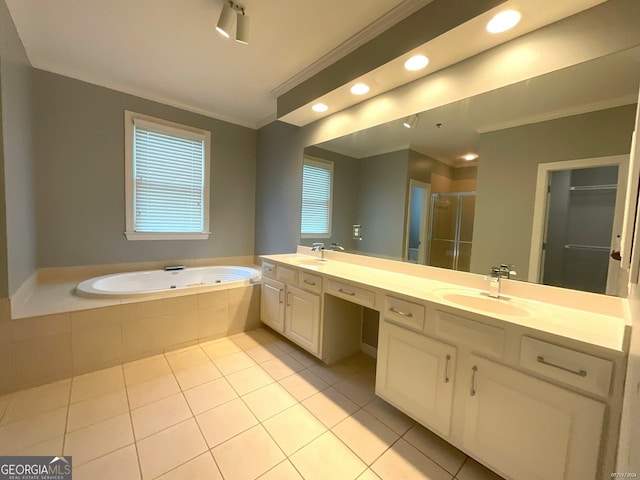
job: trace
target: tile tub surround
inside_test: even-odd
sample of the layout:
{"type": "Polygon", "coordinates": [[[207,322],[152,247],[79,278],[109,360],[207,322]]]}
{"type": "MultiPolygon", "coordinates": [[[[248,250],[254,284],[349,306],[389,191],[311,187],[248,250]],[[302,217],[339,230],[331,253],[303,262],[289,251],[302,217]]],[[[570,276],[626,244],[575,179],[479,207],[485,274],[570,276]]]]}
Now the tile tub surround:
{"type": "Polygon", "coordinates": [[[268,329],[262,328],[247,332],[6,395],[0,397],[0,455],[16,454],[73,455],[75,480],[104,478],[149,479],[153,478],[268,479],[292,479],[389,480],[406,477],[417,480],[501,480],[491,472],[373,395],[376,361],[359,353],[329,368],[268,329]]]}
{"type": "Polygon", "coordinates": [[[0,393],[39,385],[177,349],[183,347],[253,329],[259,326],[260,286],[256,285],[196,294],[190,294],[125,302],[118,300],[108,302],[76,297],[72,293],[73,284],[41,285],[30,301],[34,310],[65,306],[66,311],[11,320],[8,311],[8,301],[0,322],[0,363],[4,366],[0,375],[0,393]]]}

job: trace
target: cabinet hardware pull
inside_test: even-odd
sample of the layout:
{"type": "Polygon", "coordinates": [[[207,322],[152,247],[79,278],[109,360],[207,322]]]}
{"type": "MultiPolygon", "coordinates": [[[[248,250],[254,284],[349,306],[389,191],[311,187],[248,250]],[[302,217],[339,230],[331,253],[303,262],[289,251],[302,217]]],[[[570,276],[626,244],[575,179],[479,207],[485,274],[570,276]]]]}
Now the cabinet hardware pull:
{"type": "Polygon", "coordinates": [[[446,362],[445,363],[444,382],[445,383],[449,383],[449,377],[448,372],[449,368],[449,364],[451,357],[448,353],[445,358],[446,362]]]}
{"type": "Polygon", "coordinates": [[[476,391],[476,373],[478,369],[478,367],[474,365],[472,368],[471,388],[470,393],[471,396],[475,396],[477,392],[476,391]]]}
{"type": "Polygon", "coordinates": [[[263,269],[270,272],[273,271],[273,267],[265,267],[267,266],[263,267],[263,269]]]}
{"type": "Polygon", "coordinates": [[[287,302],[286,306],[291,306],[290,302],[290,298],[291,292],[287,292],[287,302]]]}
{"type": "Polygon", "coordinates": [[[283,289],[279,289],[279,303],[281,304],[283,303],[283,299],[282,296],[284,291],[283,289]]]}
{"type": "Polygon", "coordinates": [[[390,307],[389,310],[391,312],[399,315],[404,316],[408,318],[412,318],[413,316],[414,315],[410,312],[405,312],[397,310],[393,307],[390,307]]]}
{"type": "Polygon", "coordinates": [[[567,368],[560,365],[555,364],[545,360],[546,359],[542,356],[537,356],[537,361],[540,363],[559,369],[582,377],[586,377],[587,375],[587,371],[583,370],[578,370],[578,371],[567,368]]]}
{"type": "Polygon", "coordinates": [[[303,280],[304,283],[309,285],[314,286],[316,285],[316,282],[309,281],[305,279],[306,280],[303,280]]]}
{"type": "Polygon", "coordinates": [[[339,288],[338,291],[339,292],[347,295],[354,296],[356,295],[355,292],[352,292],[344,290],[341,288],[339,288]]]}

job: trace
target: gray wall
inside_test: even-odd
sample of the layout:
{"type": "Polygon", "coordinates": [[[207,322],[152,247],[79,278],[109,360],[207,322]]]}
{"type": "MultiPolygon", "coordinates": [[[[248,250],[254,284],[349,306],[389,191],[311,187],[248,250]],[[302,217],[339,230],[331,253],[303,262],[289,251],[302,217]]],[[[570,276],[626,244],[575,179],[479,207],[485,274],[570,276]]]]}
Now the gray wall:
{"type": "Polygon", "coordinates": [[[488,272],[491,266],[503,263],[513,263],[520,279],[527,279],[538,163],[550,162],[624,154],[629,154],[635,115],[635,105],[630,105],[487,133],[480,136],[477,196],[471,264],[471,271],[477,273],[488,272]]]}
{"type": "Polygon", "coordinates": [[[38,238],[37,247],[39,267],[94,264],[249,255],[254,254],[256,131],[41,70],[34,70],[35,137],[38,238]],[[161,241],[127,241],[123,234],[125,228],[124,139],[124,109],[211,131],[212,150],[211,155],[210,225],[212,234],[208,240],[161,241]]]}
{"type": "Polygon", "coordinates": [[[3,179],[2,184],[4,189],[2,215],[6,215],[0,233],[0,296],[5,297],[15,292],[36,270],[36,225],[35,221],[33,132],[34,120],[32,109],[32,69],[4,0],[0,4],[0,76],[1,80],[3,179]]]}

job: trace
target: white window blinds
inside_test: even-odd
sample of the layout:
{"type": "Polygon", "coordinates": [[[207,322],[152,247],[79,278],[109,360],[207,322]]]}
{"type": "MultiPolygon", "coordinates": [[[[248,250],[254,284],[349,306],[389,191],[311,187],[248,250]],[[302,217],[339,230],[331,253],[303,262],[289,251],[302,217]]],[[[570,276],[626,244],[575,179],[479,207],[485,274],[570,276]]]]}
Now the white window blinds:
{"type": "Polygon", "coordinates": [[[301,234],[306,237],[329,237],[331,233],[332,189],[333,164],[330,162],[321,161],[305,158],[303,166],[302,199],[301,230],[301,234]]]}
{"type": "Polygon", "coordinates": [[[127,228],[128,232],[127,237],[172,239],[187,238],[187,234],[207,234],[208,226],[208,158],[207,154],[209,137],[207,132],[180,129],[174,126],[134,117],[132,120],[130,182],[131,189],[128,210],[129,218],[127,228]]]}

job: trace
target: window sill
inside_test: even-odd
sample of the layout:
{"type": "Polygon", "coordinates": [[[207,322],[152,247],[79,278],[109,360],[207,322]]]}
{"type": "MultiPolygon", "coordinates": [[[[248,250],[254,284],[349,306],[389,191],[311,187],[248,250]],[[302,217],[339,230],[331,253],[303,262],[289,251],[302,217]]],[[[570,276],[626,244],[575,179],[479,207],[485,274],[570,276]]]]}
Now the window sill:
{"type": "Polygon", "coordinates": [[[210,232],[196,233],[160,233],[126,232],[124,234],[128,240],[204,240],[208,239],[211,234],[210,232]]]}

